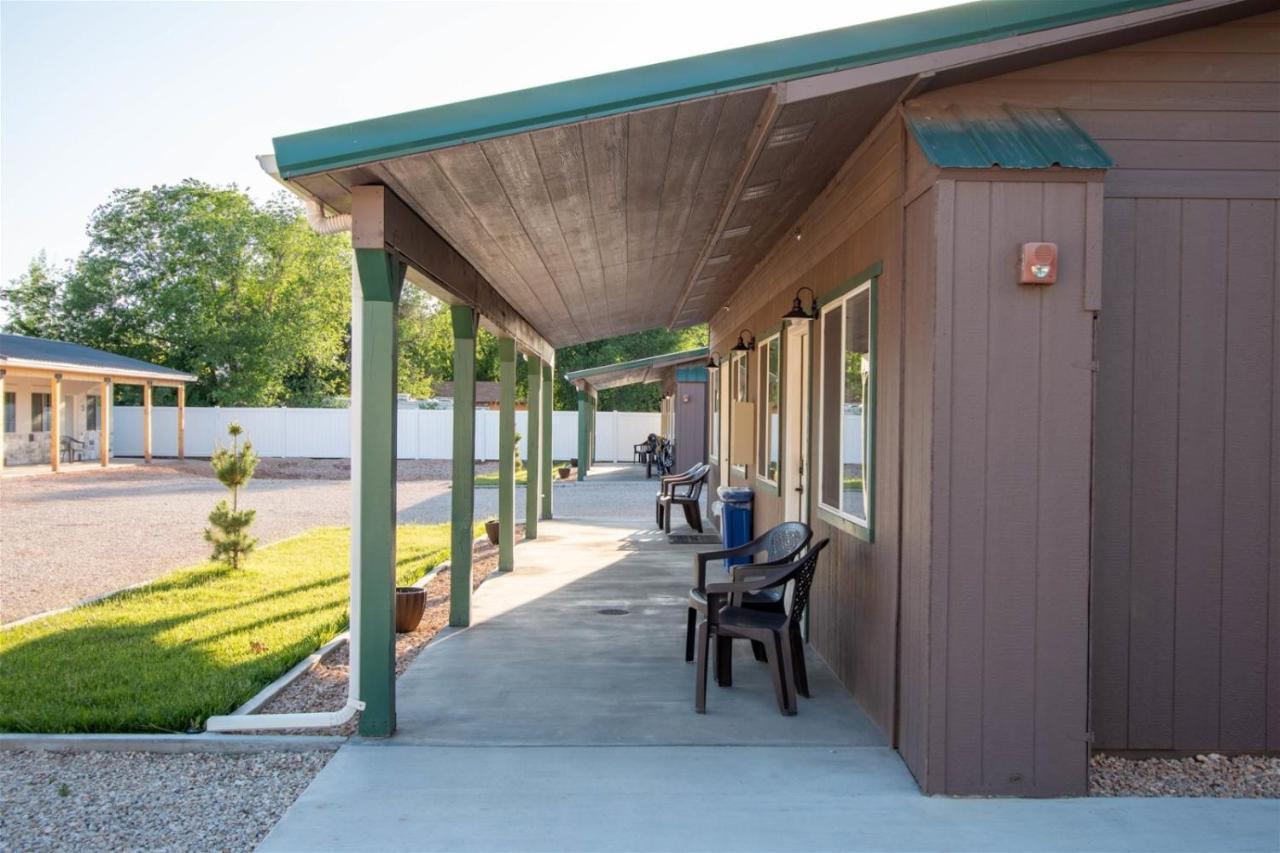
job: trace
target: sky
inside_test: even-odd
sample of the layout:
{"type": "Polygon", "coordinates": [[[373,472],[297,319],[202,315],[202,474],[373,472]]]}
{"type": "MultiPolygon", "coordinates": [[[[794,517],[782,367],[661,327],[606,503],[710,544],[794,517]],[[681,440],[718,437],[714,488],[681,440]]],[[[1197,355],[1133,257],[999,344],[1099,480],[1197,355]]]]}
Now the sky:
{"type": "Polygon", "coordinates": [[[8,283],[42,250],[56,265],[72,259],[86,246],[85,226],[92,212],[115,188],[152,186],[192,177],[215,184],[236,184],[262,200],[279,189],[258,167],[255,155],[269,152],[275,136],[944,6],[955,0],[868,0],[613,3],[477,2],[86,3],[0,2],[0,281],[8,283]]]}

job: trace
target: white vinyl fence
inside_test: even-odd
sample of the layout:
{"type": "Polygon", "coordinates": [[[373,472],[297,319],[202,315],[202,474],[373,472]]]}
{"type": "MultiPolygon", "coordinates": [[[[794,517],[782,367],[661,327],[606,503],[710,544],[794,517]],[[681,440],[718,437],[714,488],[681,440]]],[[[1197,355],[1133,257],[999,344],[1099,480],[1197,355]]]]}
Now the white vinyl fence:
{"type": "MultiPolygon", "coordinates": [[[[240,423],[261,457],[347,458],[350,454],[350,409],[290,408],[186,408],[186,453],[196,457],[208,456],[216,443],[227,441],[226,427],[233,421],[240,423]]],[[[398,457],[404,459],[451,459],[453,411],[447,410],[398,409],[398,457]]],[[[659,432],[659,413],[599,412],[597,418],[596,462],[630,461],[633,445],[643,442],[649,433],[659,432]]],[[[115,406],[112,424],[112,450],[121,457],[142,455],[142,407],[115,406]]],[[[566,460],[578,455],[577,411],[553,411],[553,457],[566,460]]],[[[176,456],[176,407],[154,407],[152,427],[153,452],[159,456],[176,456]]],[[[499,452],[499,412],[483,409],[476,412],[476,459],[495,460],[499,452]]],[[[526,411],[516,411],[516,431],[521,434],[520,453],[525,457],[526,411]]]]}

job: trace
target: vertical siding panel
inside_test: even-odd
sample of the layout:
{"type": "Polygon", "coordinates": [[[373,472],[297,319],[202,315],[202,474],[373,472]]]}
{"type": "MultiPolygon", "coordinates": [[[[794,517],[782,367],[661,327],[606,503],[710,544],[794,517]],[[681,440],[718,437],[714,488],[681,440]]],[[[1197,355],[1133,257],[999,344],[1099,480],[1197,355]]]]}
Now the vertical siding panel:
{"type": "Polygon", "coordinates": [[[983,534],[987,527],[986,503],[978,497],[986,494],[987,462],[984,444],[974,444],[972,436],[986,436],[987,422],[989,259],[988,252],[988,228],[991,212],[991,186],[984,183],[958,183],[955,188],[953,320],[952,324],[953,344],[950,368],[951,405],[949,485],[943,506],[949,510],[950,553],[947,558],[946,719],[945,749],[946,789],[978,791],[983,784],[984,678],[983,644],[986,552],[983,534]]]}
{"type": "Polygon", "coordinates": [[[1085,284],[1086,184],[1047,183],[1044,187],[1042,239],[1055,239],[1059,246],[1061,275],[1055,285],[1041,289],[1039,456],[1035,622],[1035,787],[1037,791],[1084,794],[1087,788],[1088,652],[1088,614],[1091,462],[1093,371],[1093,314],[1082,307],[1085,284]]]}
{"type": "Polygon", "coordinates": [[[1179,371],[1178,510],[1175,640],[1174,747],[1181,749],[1211,748],[1218,742],[1222,560],[1225,332],[1226,201],[1186,200],[1183,205],[1180,354],[1179,371]]]}
{"type": "Polygon", "coordinates": [[[930,532],[932,391],[934,355],[934,289],[936,240],[933,226],[936,194],[931,190],[912,203],[906,210],[906,242],[903,301],[905,318],[902,421],[902,580],[900,594],[899,750],[915,778],[924,784],[927,770],[927,713],[929,697],[929,628],[930,532]]]}
{"type": "Polygon", "coordinates": [[[1137,200],[1136,243],[1134,362],[1134,399],[1132,479],[1133,534],[1131,543],[1130,658],[1129,748],[1164,749],[1173,747],[1173,695],[1174,599],[1177,519],[1177,452],[1179,283],[1181,272],[1177,247],[1181,238],[1181,205],[1177,200],[1137,200]]]}
{"type": "Polygon", "coordinates": [[[1095,459],[1094,554],[1091,595],[1092,697],[1092,726],[1097,747],[1120,749],[1128,746],[1129,587],[1133,426],[1135,201],[1126,199],[1105,201],[1105,219],[1103,308],[1098,321],[1098,358],[1095,459]]]}
{"type": "MultiPolygon", "coordinates": [[[[1019,287],[1009,271],[1016,269],[1018,244],[1040,238],[1043,188],[1039,183],[993,183],[992,188],[989,271],[992,278],[989,301],[987,422],[985,434],[976,430],[967,435],[966,451],[985,440],[987,464],[986,489],[984,608],[984,787],[1017,792],[1034,780],[1034,697],[1037,535],[1036,513],[1039,438],[1034,408],[1039,397],[1040,349],[1042,289],[1019,287]]],[[[968,492],[970,484],[962,479],[955,483],[956,492],[968,492]]]]}
{"type": "Polygon", "coordinates": [[[1277,229],[1273,238],[1273,295],[1272,404],[1271,439],[1272,443],[1270,509],[1270,551],[1269,555],[1268,678],[1267,749],[1280,751],[1280,202],[1274,214],[1277,229]]]}
{"type": "Polygon", "coordinates": [[[1258,463],[1271,458],[1273,279],[1271,242],[1275,233],[1275,202],[1266,201],[1234,201],[1229,203],[1227,243],[1227,341],[1231,342],[1226,354],[1224,490],[1223,515],[1221,694],[1220,747],[1229,750],[1262,750],[1266,746],[1267,598],[1259,593],[1268,587],[1268,572],[1271,474],[1268,466],[1258,463]]]}

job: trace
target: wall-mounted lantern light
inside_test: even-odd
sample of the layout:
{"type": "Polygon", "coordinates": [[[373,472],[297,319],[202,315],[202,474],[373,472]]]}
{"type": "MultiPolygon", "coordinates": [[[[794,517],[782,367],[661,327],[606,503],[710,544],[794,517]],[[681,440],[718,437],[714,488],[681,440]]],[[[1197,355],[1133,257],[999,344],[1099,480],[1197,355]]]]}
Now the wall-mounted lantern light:
{"type": "Polygon", "coordinates": [[[741,352],[753,351],[756,345],[754,333],[747,329],[743,329],[740,333],[737,343],[732,347],[732,351],[741,352]],[[747,339],[748,335],[750,338],[749,342],[747,339]]]}
{"type": "Polygon", "coordinates": [[[792,308],[781,319],[786,320],[797,320],[812,321],[818,317],[818,307],[814,290],[804,285],[797,292],[794,298],[792,308]],[[806,310],[803,306],[801,295],[804,291],[808,291],[810,295],[810,308],[806,310]]]}
{"type": "Polygon", "coordinates": [[[709,356],[708,360],[706,364],[706,369],[711,370],[717,370],[720,365],[720,354],[717,352],[712,352],[709,356]]]}

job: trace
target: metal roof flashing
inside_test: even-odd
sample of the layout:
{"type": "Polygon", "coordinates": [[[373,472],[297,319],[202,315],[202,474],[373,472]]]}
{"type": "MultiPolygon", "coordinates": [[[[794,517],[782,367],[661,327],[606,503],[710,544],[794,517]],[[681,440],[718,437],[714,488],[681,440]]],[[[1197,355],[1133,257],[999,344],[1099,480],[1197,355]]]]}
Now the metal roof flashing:
{"type": "Polygon", "coordinates": [[[777,83],[1169,5],[1178,0],[1004,0],[1000,2],[975,2],[609,73],[279,137],[273,141],[278,173],[286,179],[470,142],[717,94],[777,83]]]}
{"type": "Polygon", "coordinates": [[[1057,167],[1076,169],[1105,169],[1116,165],[1105,150],[1061,110],[1020,107],[1006,104],[993,106],[943,106],[913,103],[904,106],[903,116],[913,137],[931,163],[942,168],[974,168],[1037,169],[1057,167]]]}

